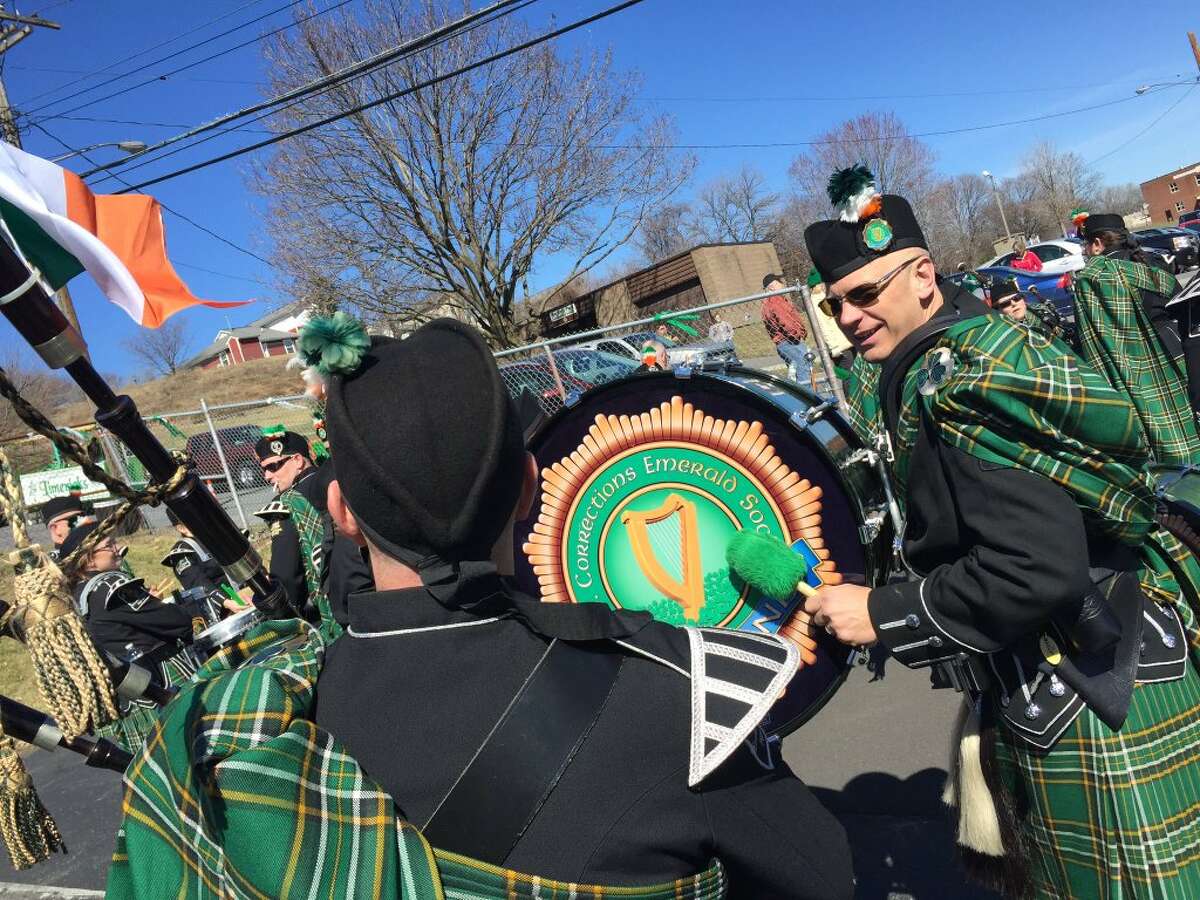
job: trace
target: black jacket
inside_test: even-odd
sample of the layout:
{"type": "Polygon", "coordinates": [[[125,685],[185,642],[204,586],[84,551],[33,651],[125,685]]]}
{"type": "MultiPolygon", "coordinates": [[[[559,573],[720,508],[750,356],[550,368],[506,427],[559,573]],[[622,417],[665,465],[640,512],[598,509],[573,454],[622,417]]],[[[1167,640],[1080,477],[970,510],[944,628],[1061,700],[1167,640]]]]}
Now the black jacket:
{"type": "Polygon", "coordinates": [[[221,566],[195,538],[180,538],[163,559],[162,564],[170,568],[185,591],[199,587],[209,594],[219,591],[221,585],[228,580],[221,566]]]}
{"type": "MultiPolygon", "coordinates": [[[[393,796],[402,815],[419,825],[426,823],[518,691],[553,637],[586,644],[623,657],[615,684],[596,722],[503,864],[516,870],[567,882],[624,885],[653,883],[697,873],[718,857],[728,871],[733,898],[849,898],[853,893],[850,855],[843,830],[780,759],[777,745],[757,729],[749,741],[730,745],[731,757],[691,788],[693,734],[707,751],[716,743],[703,737],[703,720],[693,729],[693,684],[707,684],[692,666],[687,632],[652,622],[645,614],[614,613],[599,605],[543,604],[512,593],[494,574],[443,603],[425,589],[356,594],[349,599],[350,629],[330,647],[318,687],[316,721],[343,741],[364,770],[393,796]]],[[[724,662],[700,651],[710,676],[739,680],[724,662]]],[[[722,715],[732,702],[705,692],[707,716],[722,715]]],[[[721,632],[731,640],[754,640],[734,632],[721,632]]],[[[471,847],[446,847],[469,856],[471,847]]]]}
{"type": "MultiPolygon", "coordinates": [[[[1067,491],[1050,480],[1025,470],[987,463],[940,440],[935,425],[922,414],[917,440],[908,457],[903,554],[915,578],[871,590],[868,610],[878,638],[904,665],[923,666],[963,659],[973,665],[967,686],[991,691],[1011,714],[1010,725],[1037,747],[1050,747],[1086,703],[1111,725],[1123,719],[1136,672],[1177,672],[1186,644],[1177,622],[1157,608],[1146,608],[1173,637],[1169,646],[1147,639],[1138,658],[1144,601],[1136,582],[1137,557],[1129,549],[1089,532],[1080,510],[1067,491]],[[1080,608],[1090,599],[1093,609],[1110,609],[1125,625],[1109,623],[1122,634],[1121,645],[1093,651],[1080,645],[1089,632],[1079,625],[1080,608]],[[1065,659],[1050,680],[1039,636],[1055,637],[1065,659]]],[[[949,291],[944,308],[925,326],[899,346],[880,373],[880,396],[893,440],[900,384],[949,323],[988,312],[965,292],[949,291]]]]}
{"type": "Polygon", "coordinates": [[[191,644],[193,631],[191,615],[177,605],[165,603],[149,595],[140,579],[131,579],[119,572],[111,572],[89,578],[77,585],[75,592],[77,606],[81,605],[80,598],[86,594],[86,627],[94,642],[101,648],[120,658],[129,658],[131,650],[144,654],[166,645],[191,644]]]}

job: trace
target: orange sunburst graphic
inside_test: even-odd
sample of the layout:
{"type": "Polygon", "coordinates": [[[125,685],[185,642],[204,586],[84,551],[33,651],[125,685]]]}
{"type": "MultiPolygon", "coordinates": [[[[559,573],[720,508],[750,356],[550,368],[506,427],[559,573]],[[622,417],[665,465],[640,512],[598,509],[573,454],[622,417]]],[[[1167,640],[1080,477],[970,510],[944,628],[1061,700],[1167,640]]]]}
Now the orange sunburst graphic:
{"type": "MultiPolygon", "coordinates": [[[[789,543],[802,539],[820,561],[814,570],[822,584],[837,584],[843,580],[822,538],[821,489],[783,463],[758,421],[716,419],[675,395],[671,400],[638,415],[597,415],[578,447],[568,455],[544,468],[539,515],[523,548],[540,586],[541,599],[546,602],[572,602],[574,598],[563,561],[567,532],[576,503],[596,475],[613,460],[639,448],[664,445],[682,449],[694,448],[727,461],[756,485],[778,519],[789,543]]],[[[800,646],[806,663],[815,659],[809,616],[798,608],[778,631],[800,646]]]]}

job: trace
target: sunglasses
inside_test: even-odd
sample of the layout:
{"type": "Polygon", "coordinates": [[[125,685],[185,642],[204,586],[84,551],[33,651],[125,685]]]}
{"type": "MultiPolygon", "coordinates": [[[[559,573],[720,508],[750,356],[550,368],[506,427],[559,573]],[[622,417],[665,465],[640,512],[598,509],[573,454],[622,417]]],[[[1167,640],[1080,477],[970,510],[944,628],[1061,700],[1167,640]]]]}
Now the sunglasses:
{"type": "Polygon", "coordinates": [[[288,456],[269,463],[262,463],[261,466],[262,470],[267,473],[273,473],[277,471],[283,466],[292,460],[295,456],[288,456]]]}
{"type": "Polygon", "coordinates": [[[819,303],[820,310],[836,320],[840,315],[843,303],[848,303],[857,308],[864,308],[876,302],[891,280],[907,267],[926,257],[916,256],[906,261],[876,281],[863,284],[852,289],[842,296],[829,292],[819,303]]]}

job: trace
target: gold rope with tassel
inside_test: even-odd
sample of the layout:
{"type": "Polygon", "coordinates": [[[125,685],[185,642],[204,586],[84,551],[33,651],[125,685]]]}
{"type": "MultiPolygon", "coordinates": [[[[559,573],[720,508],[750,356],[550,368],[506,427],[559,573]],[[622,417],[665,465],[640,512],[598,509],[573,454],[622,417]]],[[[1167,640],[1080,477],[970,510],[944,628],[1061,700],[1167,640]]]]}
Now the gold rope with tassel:
{"type": "Polygon", "coordinates": [[[13,739],[0,732],[0,834],[9,852],[14,868],[18,870],[28,868],[49,858],[52,853],[66,849],[56,823],[42,804],[27,770],[18,753],[13,739]]]}

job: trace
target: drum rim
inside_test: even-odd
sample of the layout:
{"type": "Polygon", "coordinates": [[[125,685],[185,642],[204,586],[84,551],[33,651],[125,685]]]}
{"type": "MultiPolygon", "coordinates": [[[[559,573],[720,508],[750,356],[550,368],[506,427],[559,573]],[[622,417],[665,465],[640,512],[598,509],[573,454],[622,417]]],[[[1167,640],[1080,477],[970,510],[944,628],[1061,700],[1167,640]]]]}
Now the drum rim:
{"type": "Polygon", "coordinates": [[[243,633],[246,629],[242,628],[234,630],[236,626],[249,619],[253,624],[261,615],[258,609],[253,606],[245,610],[240,611],[210,626],[193,637],[193,644],[199,644],[206,647],[210,645],[220,647],[225,641],[212,641],[210,636],[219,635],[226,639],[243,633]]]}

